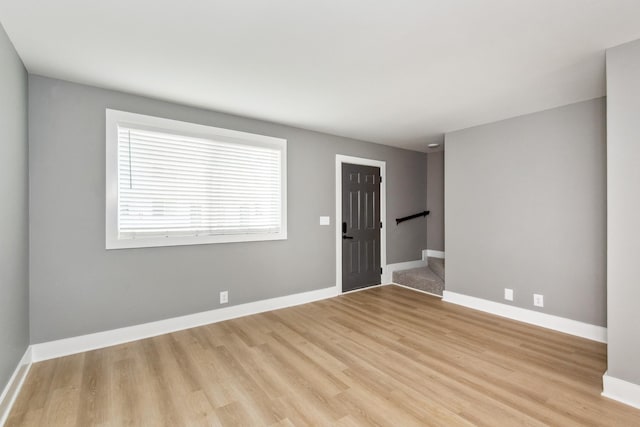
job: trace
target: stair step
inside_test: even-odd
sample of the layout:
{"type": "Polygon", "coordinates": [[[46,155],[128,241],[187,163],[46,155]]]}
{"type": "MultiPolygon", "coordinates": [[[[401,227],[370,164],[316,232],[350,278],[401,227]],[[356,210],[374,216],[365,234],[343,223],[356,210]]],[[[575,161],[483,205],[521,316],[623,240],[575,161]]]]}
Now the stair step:
{"type": "Polygon", "coordinates": [[[428,257],[428,265],[430,269],[444,281],[445,281],[445,260],[441,258],[428,257]]]}
{"type": "Polygon", "coordinates": [[[434,294],[442,296],[444,288],[444,281],[432,270],[428,267],[423,267],[406,270],[394,271],[392,275],[392,281],[395,283],[434,294]]]}

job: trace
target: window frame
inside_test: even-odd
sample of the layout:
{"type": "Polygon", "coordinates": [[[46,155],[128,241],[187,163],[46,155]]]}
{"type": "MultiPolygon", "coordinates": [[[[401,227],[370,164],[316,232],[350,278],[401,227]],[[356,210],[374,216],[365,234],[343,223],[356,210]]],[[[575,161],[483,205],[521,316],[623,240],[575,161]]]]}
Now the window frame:
{"type": "Polygon", "coordinates": [[[287,240],[287,140],[285,139],[187,122],[110,109],[106,109],[106,202],[105,249],[116,249],[173,246],[226,243],[280,240],[287,240]],[[279,233],[256,233],[189,236],[176,236],[129,238],[119,238],[118,212],[119,208],[118,143],[118,126],[129,126],[146,130],[177,134],[190,137],[212,139],[217,141],[276,149],[280,151],[281,159],[281,225],[279,233]]]}

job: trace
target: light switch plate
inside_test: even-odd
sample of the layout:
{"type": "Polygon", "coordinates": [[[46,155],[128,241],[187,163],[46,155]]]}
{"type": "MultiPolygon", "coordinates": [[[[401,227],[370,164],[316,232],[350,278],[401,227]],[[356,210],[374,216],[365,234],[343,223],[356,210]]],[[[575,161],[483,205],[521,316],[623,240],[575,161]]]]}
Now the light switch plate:
{"type": "Polygon", "coordinates": [[[328,216],[320,216],[320,220],[319,221],[320,225],[330,225],[330,217],[328,216]]]}

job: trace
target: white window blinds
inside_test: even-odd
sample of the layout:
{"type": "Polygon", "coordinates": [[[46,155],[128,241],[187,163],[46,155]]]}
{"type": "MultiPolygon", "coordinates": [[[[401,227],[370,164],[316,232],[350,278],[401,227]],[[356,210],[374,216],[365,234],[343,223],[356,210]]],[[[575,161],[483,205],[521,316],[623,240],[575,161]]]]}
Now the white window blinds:
{"type": "Polygon", "coordinates": [[[263,144],[226,137],[197,137],[141,126],[120,122],[117,126],[117,240],[154,241],[153,245],[130,244],[126,247],[158,246],[163,242],[168,245],[286,238],[283,233],[283,149],[277,144],[263,144]]]}

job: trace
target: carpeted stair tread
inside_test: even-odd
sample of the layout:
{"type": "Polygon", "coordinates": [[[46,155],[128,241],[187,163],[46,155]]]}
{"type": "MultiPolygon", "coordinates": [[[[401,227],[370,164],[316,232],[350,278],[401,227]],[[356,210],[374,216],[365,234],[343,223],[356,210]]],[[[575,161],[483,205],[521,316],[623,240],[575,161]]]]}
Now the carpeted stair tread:
{"type": "Polygon", "coordinates": [[[424,291],[437,295],[442,295],[444,288],[444,282],[435,272],[428,267],[421,267],[412,269],[392,272],[392,281],[395,283],[424,291]]]}
{"type": "Polygon", "coordinates": [[[428,257],[428,265],[430,269],[444,281],[445,281],[445,260],[441,258],[428,257]]]}

